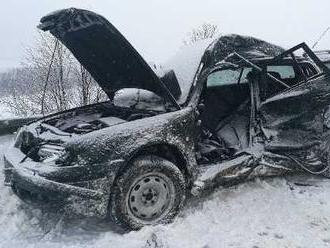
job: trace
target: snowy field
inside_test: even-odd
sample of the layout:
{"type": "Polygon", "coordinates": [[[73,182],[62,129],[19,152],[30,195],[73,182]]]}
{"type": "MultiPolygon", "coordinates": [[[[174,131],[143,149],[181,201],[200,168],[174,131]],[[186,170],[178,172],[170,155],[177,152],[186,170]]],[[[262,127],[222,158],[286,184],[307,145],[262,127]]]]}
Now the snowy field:
{"type": "MultiPolygon", "coordinates": [[[[247,247],[251,248],[264,247],[311,247],[315,248],[330,247],[330,180],[303,176],[284,179],[270,179],[251,182],[234,187],[217,191],[211,195],[199,201],[189,201],[181,216],[172,224],[166,226],[148,227],[136,232],[121,234],[115,233],[106,223],[94,220],[68,220],[53,213],[46,213],[23,204],[14,196],[8,188],[0,184],[0,247],[22,247],[26,248],[39,247],[139,247],[178,247],[183,248],[197,247],[201,248],[222,247],[247,247]]],[[[0,136],[0,156],[12,140],[12,136],[0,136]]],[[[0,172],[0,181],[3,181],[3,174],[0,172]]],[[[0,160],[0,168],[4,162],[0,160]]]]}

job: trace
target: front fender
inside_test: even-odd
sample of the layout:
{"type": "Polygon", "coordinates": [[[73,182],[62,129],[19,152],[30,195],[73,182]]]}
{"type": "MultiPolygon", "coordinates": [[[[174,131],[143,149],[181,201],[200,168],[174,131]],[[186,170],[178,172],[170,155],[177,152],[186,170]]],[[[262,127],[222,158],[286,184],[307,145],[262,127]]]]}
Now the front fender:
{"type": "Polygon", "coordinates": [[[188,167],[192,167],[196,165],[195,152],[195,140],[197,136],[197,131],[195,123],[195,116],[193,108],[188,107],[181,110],[129,122],[103,129],[75,138],[67,144],[67,149],[75,158],[74,163],[90,165],[97,164],[103,164],[110,160],[122,159],[128,161],[135,152],[143,147],[149,146],[153,144],[167,144],[178,149],[186,160],[188,167]]]}

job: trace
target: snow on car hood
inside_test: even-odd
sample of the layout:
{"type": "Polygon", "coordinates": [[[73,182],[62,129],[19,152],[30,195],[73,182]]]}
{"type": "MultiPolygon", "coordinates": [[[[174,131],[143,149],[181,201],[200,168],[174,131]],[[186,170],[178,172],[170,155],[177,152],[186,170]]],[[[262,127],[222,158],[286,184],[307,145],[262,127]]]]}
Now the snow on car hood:
{"type": "Polygon", "coordinates": [[[142,57],[116,28],[103,17],[90,11],[79,9],[71,8],[50,13],[41,19],[41,23],[38,27],[44,31],[48,31],[62,42],[73,54],[77,59],[90,73],[111,99],[116,91],[125,88],[138,88],[148,90],[153,92],[167,100],[170,100],[173,104],[177,106],[176,100],[172,95],[178,95],[178,91],[174,86],[175,92],[170,92],[171,87],[168,88],[167,84],[160,79],[142,57]]]}

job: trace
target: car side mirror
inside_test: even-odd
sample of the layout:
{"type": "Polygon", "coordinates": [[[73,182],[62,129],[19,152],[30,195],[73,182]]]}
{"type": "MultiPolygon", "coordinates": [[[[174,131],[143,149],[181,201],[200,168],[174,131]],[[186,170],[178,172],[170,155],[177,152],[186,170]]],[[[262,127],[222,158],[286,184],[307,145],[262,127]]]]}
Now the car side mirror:
{"type": "Polygon", "coordinates": [[[180,86],[178,82],[178,80],[174,71],[172,70],[168,71],[161,77],[161,79],[171,93],[174,97],[176,99],[178,99],[181,95],[182,94],[180,86]]]}

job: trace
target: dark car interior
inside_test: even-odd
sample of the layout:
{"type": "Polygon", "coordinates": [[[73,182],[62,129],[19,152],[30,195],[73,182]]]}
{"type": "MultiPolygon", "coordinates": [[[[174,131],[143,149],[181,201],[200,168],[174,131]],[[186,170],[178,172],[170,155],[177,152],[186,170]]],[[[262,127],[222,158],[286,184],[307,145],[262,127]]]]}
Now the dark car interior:
{"type": "MultiPolygon", "coordinates": [[[[201,115],[202,123],[202,127],[207,130],[209,134],[203,141],[208,141],[210,138],[217,141],[224,150],[224,146],[228,151],[227,153],[232,155],[236,152],[248,147],[249,139],[250,111],[250,100],[251,96],[250,91],[249,76],[254,70],[247,68],[221,70],[212,72],[208,77],[205,83],[206,85],[202,94],[202,101],[205,107],[201,115]]],[[[302,81],[303,77],[299,68],[295,68],[292,64],[282,65],[266,65],[262,65],[263,71],[267,70],[268,73],[291,87],[302,81]]],[[[285,89],[285,86],[278,83],[267,77],[265,73],[257,73],[255,80],[259,81],[260,93],[260,100],[263,101],[272,96],[277,94],[285,89]]],[[[310,63],[301,63],[301,67],[308,76],[318,73],[310,63]]]]}

